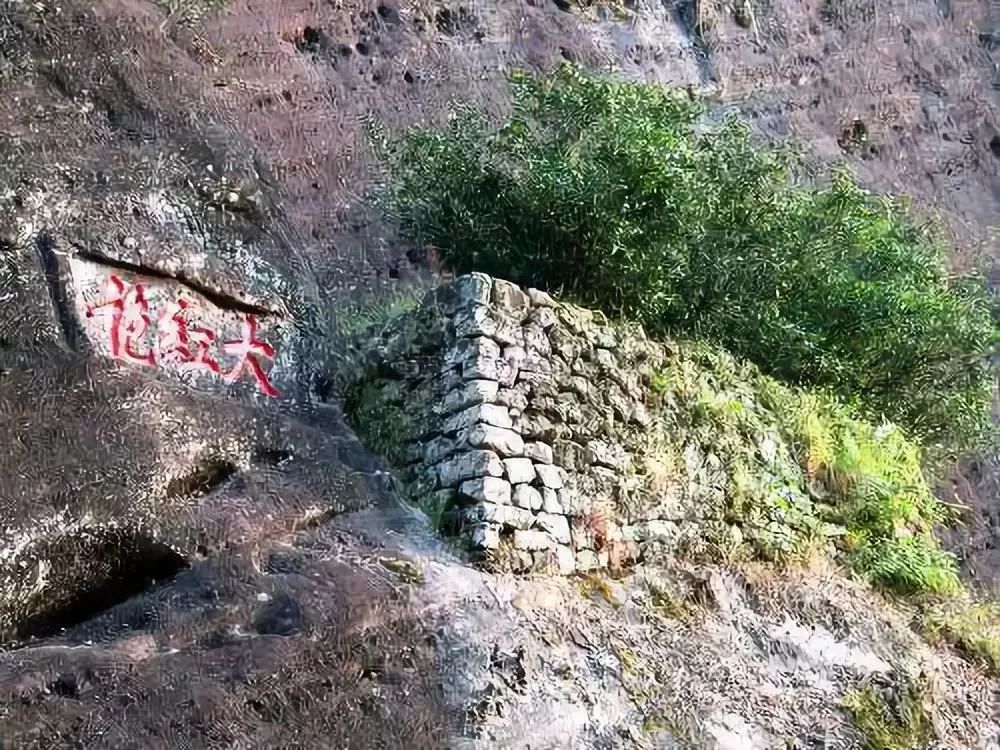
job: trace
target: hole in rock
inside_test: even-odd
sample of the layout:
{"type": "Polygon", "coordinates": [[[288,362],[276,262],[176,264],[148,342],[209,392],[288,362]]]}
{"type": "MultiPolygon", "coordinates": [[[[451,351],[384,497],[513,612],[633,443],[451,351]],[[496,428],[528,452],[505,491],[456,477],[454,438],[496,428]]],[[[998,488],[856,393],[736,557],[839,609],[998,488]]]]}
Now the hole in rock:
{"type": "Polygon", "coordinates": [[[305,54],[317,54],[327,47],[327,40],[326,36],[322,31],[306,24],[294,38],[294,44],[298,52],[305,54]]]}
{"type": "Polygon", "coordinates": [[[20,641],[47,637],[86,622],[129,599],[169,580],[188,567],[187,561],[171,547],[134,530],[120,529],[104,529],[60,538],[43,545],[38,555],[48,566],[50,583],[38,600],[25,602],[27,613],[14,627],[14,637],[20,641]]]}
{"type": "Polygon", "coordinates": [[[167,485],[165,490],[167,498],[182,497],[200,497],[207,494],[237,473],[237,467],[231,462],[221,459],[209,459],[202,462],[195,470],[188,474],[171,480],[167,485]]]}

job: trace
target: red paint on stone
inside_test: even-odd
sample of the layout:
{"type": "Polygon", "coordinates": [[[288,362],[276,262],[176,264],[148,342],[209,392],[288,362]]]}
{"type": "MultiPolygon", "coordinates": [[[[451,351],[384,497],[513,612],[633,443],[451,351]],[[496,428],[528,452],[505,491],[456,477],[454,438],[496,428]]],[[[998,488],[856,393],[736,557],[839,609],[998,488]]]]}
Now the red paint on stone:
{"type": "Polygon", "coordinates": [[[210,328],[195,324],[188,318],[193,303],[183,297],[171,305],[159,318],[156,330],[158,345],[156,350],[149,346],[145,352],[140,350],[151,328],[149,305],[143,284],[139,283],[130,286],[115,274],[107,278],[109,293],[105,299],[87,307],[86,316],[91,319],[97,311],[110,311],[110,349],[113,357],[150,366],[167,363],[176,365],[183,370],[207,370],[222,377],[228,383],[237,382],[246,370],[254,378],[260,391],[271,397],[278,397],[279,393],[270,382],[259,358],[274,360],[275,348],[257,336],[257,319],[251,315],[243,315],[242,338],[221,343],[224,352],[239,357],[236,364],[225,376],[212,350],[218,340],[218,334],[210,328]]]}

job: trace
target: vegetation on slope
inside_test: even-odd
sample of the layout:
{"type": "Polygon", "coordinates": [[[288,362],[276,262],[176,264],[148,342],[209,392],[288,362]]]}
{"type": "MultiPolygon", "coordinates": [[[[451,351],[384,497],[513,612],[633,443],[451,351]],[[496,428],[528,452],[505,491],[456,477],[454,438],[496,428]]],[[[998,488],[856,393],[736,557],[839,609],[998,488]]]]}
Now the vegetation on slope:
{"type": "Polygon", "coordinates": [[[654,382],[666,435],[694,438],[723,461],[728,481],[727,492],[729,512],[738,520],[760,556],[793,559],[825,539],[836,540],[854,569],[869,580],[901,593],[925,592],[952,593],[960,588],[953,556],[941,550],[931,530],[947,517],[946,507],[934,497],[921,469],[919,447],[889,422],[876,426],[855,417],[849,409],[832,398],[784,384],[722,350],[704,343],[674,344],[675,355],[654,382]]]}
{"type": "Polygon", "coordinates": [[[459,272],[477,270],[566,294],[583,304],[643,322],[647,330],[715,341],[784,381],[829,389],[876,420],[889,418],[923,441],[960,448],[980,438],[987,423],[991,381],[986,356],[994,326],[988,296],[979,277],[951,278],[941,248],[908,218],[898,201],[865,192],[846,172],[837,172],[829,185],[815,188],[792,184],[797,159],[788,148],[766,149],[753,145],[748,126],[734,115],[711,127],[703,124],[704,107],[682,91],[588,76],[566,64],[549,79],[513,75],[514,110],[505,123],[493,130],[479,111],[460,110],[445,131],[416,129],[400,139],[375,138],[391,176],[383,205],[411,240],[436,246],[444,262],[459,272]]]}
{"type": "MultiPolygon", "coordinates": [[[[476,270],[547,290],[618,317],[639,321],[653,334],[712,343],[703,352],[730,351],[700,365],[681,359],[653,387],[676,406],[671,413],[726,457],[731,512],[748,521],[754,546],[766,557],[793,553],[828,533],[831,524],[856,571],[895,591],[951,593],[961,590],[953,557],[940,549],[930,529],[948,515],[928,487],[920,461],[978,447],[996,433],[988,408],[997,383],[988,360],[998,341],[998,305],[979,275],[952,276],[939,238],[910,218],[903,201],[867,192],[843,169],[820,186],[796,182],[800,160],[790,147],[761,148],[738,115],[715,121],[687,92],[590,76],[567,64],[547,78],[513,74],[514,107],[508,119],[495,129],[481,112],[463,107],[444,130],[416,129],[392,141],[376,130],[373,139],[389,173],[382,206],[409,240],[434,247],[444,264],[459,273],[476,270]],[[796,469],[763,467],[749,440],[776,425],[795,458],[796,469]],[[764,373],[719,380],[718,362],[740,369],[745,358],[764,373]]],[[[977,617],[941,617],[926,626],[976,655],[990,654],[993,644],[977,617]]],[[[859,697],[860,717],[871,702],[859,697]]]]}

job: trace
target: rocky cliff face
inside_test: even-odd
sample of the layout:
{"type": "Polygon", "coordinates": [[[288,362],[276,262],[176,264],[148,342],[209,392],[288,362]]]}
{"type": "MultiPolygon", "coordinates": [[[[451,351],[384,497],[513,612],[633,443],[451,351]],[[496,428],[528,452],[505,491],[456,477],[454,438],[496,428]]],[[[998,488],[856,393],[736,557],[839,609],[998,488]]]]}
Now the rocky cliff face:
{"type": "MultiPolygon", "coordinates": [[[[70,0],[61,4],[0,2],[0,457],[0,745],[15,747],[688,747],[860,746],[863,736],[840,704],[845,694],[867,685],[891,716],[910,716],[916,701],[940,747],[995,747],[990,698],[997,686],[952,652],[931,648],[909,629],[906,616],[866,589],[823,569],[780,573],[765,567],[638,558],[622,577],[513,577],[472,567],[440,538],[425,516],[396,502],[384,464],[359,440],[332,398],[331,364],[343,358],[338,335],[356,293],[412,283],[420,275],[360,196],[379,177],[364,146],[363,123],[372,114],[396,128],[424,119],[441,121],[456,97],[500,112],[508,100],[502,73],[513,65],[541,71],[562,58],[647,79],[715,89],[720,106],[742,105],[764,134],[800,137],[820,162],[843,157],[878,186],[912,193],[942,209],[962,251],[988,225],[1000,204],[991,17],[986,2],[843,3],[775,1],[717,13],[710,29],[691,12],[707,3],[442,2],[228,3],[70,0]]],[[[988,457],[958,491],[980,503],[983,521],[961,543],[970,569],[989,581],[996,496],[988,457]]],[[[601,455],[599,424],[556,458],[558,435],[543,425],[536,443],[546,443],[569,479],[618,475],[620,454],[601,455]]],[[[510,507],[539,516],[552,496],[534,481],[512,482],[510,507]],[[516,484],[526,487],[527,509],[513,503],[516,484]]],[[[607,386],[616,426],[644,398],[607,386]]],[[[551,394],[539,412],[572,423],[551,394]]],[[[564,512],[577,502],[550,486],[564,512]]],[[[574,568],[592,545],[574,543],[574,568]]]]}

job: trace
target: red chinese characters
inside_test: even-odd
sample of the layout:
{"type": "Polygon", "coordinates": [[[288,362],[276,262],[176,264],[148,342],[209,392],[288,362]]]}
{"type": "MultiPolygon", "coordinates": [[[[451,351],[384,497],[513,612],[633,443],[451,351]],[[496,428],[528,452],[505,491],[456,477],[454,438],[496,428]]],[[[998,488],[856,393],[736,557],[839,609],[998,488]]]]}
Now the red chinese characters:
{"type": "Polygon", "coordinates": [[[249,370],[256,380],[261,390],[266,394],[272,397],[277,397],[278,393],[269,382],[257,358],[261,356],[272,360],[275,353],[273,347],[257,338],[256,334],[257,322],[253,316],[245,315],[242,328],[243,335],[241,339],[224,342],[224,348],[227,353],[236,354],[239,358],[239,362],[225,378],[227,382],[236,382],[245,370],[249,370]]]}
{"type": "Polygon", "coordinates": [[[108,277],[109,298],[95,305],[88,307],[87,317],[93,317],[97,311],[109,311],[111,319],[110,332],[110,343],[113,356],[149,366],[155,366],[155,356],[151,347],[144,353],[140,351],[150,326],[149,309],[143,285],[138,283],[130,289],[125,282],[115,275],[108,277]]]}
{"type": "Polygon", "coordinates": [[[247,372],[253,377],[262,393],[277,398],[279,394],[271,383],[260,359],[274,360],[275,348],[258,337],[256,317],[244,314],[241,338],[222,342],[222,352],[236,356],[235,365],[226,373],[213,352],[218,340],[217,332],[190,319],[194,307],[189,300],[182,298],[171,304],[159,317],[155,330],[157,344],[155,348],[146,340],[154,333],[147,294],[143,284],[129,285],[116,275],[108,277],[106,298],[87,307],[86,315],[89,319],[100,312],[110,318],[109,331],[111,353],[113,357],[149,366],[171,364],[183,371],[201,370],[222,376],[226,383],[235,383],[247,372]]]}

